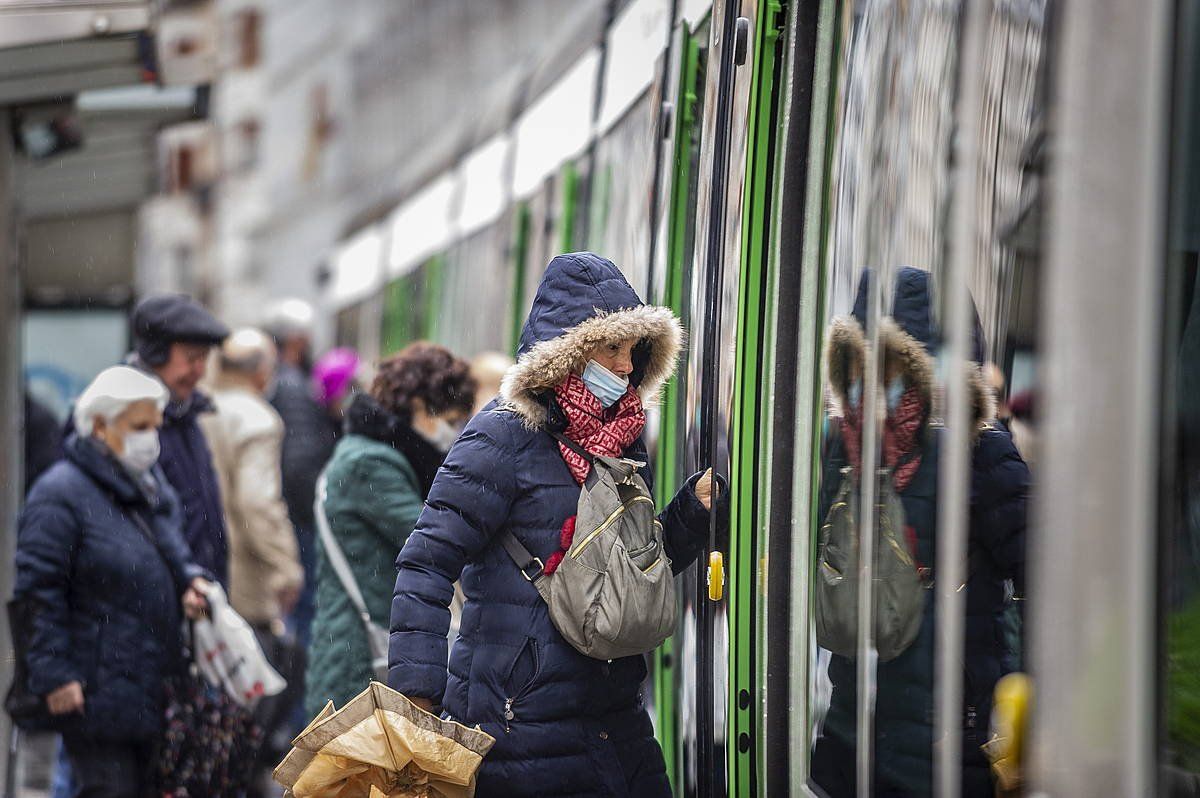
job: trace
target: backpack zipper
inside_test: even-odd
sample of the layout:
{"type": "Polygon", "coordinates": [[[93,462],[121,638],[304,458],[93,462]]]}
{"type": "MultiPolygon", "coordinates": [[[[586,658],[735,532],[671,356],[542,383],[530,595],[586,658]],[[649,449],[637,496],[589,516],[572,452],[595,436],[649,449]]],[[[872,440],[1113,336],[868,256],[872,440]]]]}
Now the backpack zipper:
{"type": "Polygon", "coordinates": [[[612,513],[598,528],[587,536],[574,551],[568,555],[572,558],[578,558],[584,549],[613,524],[619,517],[623,513],[636,503],[643,502],[653,504],[653,500],[646,496],[636,496],[626,502],[612,513]]]}

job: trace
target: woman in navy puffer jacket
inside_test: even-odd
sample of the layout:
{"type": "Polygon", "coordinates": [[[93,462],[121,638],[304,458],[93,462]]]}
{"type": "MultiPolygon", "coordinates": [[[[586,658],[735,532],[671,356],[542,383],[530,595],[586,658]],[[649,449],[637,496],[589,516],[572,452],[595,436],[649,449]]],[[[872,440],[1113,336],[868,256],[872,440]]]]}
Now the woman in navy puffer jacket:
{"type": "MultiPolygon", "coordinates": [[[[499,543],[499,534],[507,530],[545,563],[563,549],[563,524],[575,514],[585,467],[545,431],[549,425],[593,451],[644,460],[642,400],[652,397],[673,372],[681,341],[680,323],[668,309],[645,306],[613,263],[588,252],[556,256],[549,265],[522,335],[517,363],[505,377],[502,400],[491,403],[469,423],[447,458],[430,491],[426,507],[400,555],[392,618],[389,685],[410,697],[440,704],[452,718],[469,725],[479,725],[498,740],[479,772],[478,796],[668,796],[670,792],[663,759],[639,690],[647,672],[643,656],[604,661],[580,655],[555,629],[542,600],[499,543]],[[466,599],[459,634],[447,667],[446,640],[453,583],[459,576],[466,599]]],[[[694,561],[706,539],[713,480],[708,472],[691,477],[660,516],[667,552],[676,573],[694,561]]]]}

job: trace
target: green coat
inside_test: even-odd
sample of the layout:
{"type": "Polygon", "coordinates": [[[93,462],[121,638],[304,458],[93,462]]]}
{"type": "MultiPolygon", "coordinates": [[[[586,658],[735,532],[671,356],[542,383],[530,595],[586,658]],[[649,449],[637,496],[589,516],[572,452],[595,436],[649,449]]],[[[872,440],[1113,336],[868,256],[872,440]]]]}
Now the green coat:
{"type": "MultiPolygon", "coordinates": [[[[387,629],[396,575],[395,562],[424,505],[416,473],[404,455],[385,443],[357,434],[349,434],[339,442],[327,467],[327,494],[326,513],[332,530],[350,564],[373,621],[387,629]]],[[[369,685],[372,675],[366,632],[318,538],[316,600],[316,610],[308,656],[305,708],[310,719],[331,699],[339,708],[369,685]]]]}

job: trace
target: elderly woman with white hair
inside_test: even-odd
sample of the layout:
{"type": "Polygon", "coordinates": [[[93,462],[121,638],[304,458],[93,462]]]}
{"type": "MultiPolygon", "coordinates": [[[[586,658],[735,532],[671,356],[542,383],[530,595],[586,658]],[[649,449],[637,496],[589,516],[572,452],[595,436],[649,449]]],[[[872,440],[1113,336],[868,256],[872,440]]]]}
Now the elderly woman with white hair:
{"type": "Polygon", "coordinates": [[[132,368],[121,366],[105,369],[80,396],[74,412],[74,431],[64,443],[65,458],[37,479],[18,525],[16,598],[35,608],[30,637],[25,642],[29,693],[44,696],[50,713],[57,716],[76,783],[75,796],[140,796],[148,792],[154,748],[162,735],[164,680],[184,667],[181,633],[183,617],[196,617],[204,611],[205,573],[194,565],[181,533],[179,503],[158,467],[158,432],[168,394],[160,382],[132,368]]]}

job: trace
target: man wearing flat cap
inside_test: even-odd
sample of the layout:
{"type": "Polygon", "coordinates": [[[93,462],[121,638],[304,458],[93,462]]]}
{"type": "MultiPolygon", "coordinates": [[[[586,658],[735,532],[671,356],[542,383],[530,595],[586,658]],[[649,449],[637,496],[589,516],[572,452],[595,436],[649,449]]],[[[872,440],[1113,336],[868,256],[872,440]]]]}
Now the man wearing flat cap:
{"type": "Polygon", "coordinates": [[[199,415],[213,411],[214,405],[196,386],[204,378],[209,352],[229,335],[228,328],[192,299],[184,295],[170,294],[148,297],[138,304],[132,317],[135,351],[129,358],[130,364],[156,376],[168,389],[170,396],[160,433],[161,453],[159,463],[182,503],[184,533],[196,564],[206,569],[228,588],[228,548],[220,489],[210,450],[198,421],[199,415]]]}

